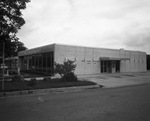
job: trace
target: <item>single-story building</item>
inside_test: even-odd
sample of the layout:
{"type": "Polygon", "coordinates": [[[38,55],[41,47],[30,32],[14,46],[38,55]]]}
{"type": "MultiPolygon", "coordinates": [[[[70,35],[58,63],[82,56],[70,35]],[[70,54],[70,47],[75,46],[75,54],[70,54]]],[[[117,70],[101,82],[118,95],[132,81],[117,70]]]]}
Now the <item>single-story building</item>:
{"type": "Polygon", "coordinates": [[[84,74],[91,74],[110,73],[131,72],[143,72],[147,71],[146,53],[145,52],[137,51],[133,51],[121,49],[113,49],[99,48],[87,47],[77,46],[58,44],[53,44],[45,46],[19,52],[18,57],[19,55],[19,65],[20,71],[26,71],[40,73],[53,74],[54,62],[58,63],[62,63],[65,61],[70,60],[75,61],[76,67],[75,72],[77,75],[84,74]]]}
{"type": "Polygon", "coordinates": [[[5,63],[9,70],[10,69],[17,70],[18,66],[18,56],[14,56],[16,57],[11,57],[5,58],[5,63]]]}
{"type": "Polygon", "coordinates": [[[147,57],[147,70],[150,70],[150,54],[148,54],[147,57]]]}
{"type": "MultiPolygon", "coordinates": [[[[11,57],[5,58],[4,63],[4,74],[6,75],[13,74],[17,74],[18,70],[18,56],[13,56],[15,57],[11,57]]],[[[0,64],[0,72],[2,75],[3,65],[3,64],[0,64]]]]}

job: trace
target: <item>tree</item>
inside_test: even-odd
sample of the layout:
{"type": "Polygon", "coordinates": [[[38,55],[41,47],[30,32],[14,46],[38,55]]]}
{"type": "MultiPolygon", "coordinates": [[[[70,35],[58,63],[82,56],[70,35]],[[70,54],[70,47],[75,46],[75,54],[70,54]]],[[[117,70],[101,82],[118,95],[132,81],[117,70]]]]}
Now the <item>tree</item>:
{"type": "Polygon", "coordinates": [[[25,20],[23,19],[21,10],[25,9],[26,7],[26,3],[27,3],[31,0],[0,0],[0,56],[2,55],[3,41],[5,44],[5,51],[6,49],[5,53],[6,57],[11,55],[16,43],[14,42],[18,42],[19,39],[17,38],[16,34],[21,27],[22,26],[25,24],[25,20]]]}
{"type": "Polygon", "coordinates": [[[18,52],[22,51],[27,49],[24,44],[25,43],[23,43],[19,41],[15,41],[13,42],[12,43],[12,49],[13,47],[12,51],[13,50],[11,54],[11,56],[17,56],[18,54],[18,52]]]}
{"type": "Polygon", "coordinates": [[[58,74],[57,73],[60,75],[63,80],[72,81],[77,81],[77,77],[75,76],[74,71],[76,67],[76,64],[75,66],[74,61],[68,60],[69,61],[65,61],[63,64],[55,63],[54,66],[54,74],[58,74]]]}

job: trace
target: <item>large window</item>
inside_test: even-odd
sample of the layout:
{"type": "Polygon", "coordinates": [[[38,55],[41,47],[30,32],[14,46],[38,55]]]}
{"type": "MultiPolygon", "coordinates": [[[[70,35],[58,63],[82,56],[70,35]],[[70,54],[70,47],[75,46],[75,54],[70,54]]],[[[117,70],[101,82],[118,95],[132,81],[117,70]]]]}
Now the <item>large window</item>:
{"type": "Polygon", "coordinates": [[[27,71],[27,72],[40,74],[49,75],[53,74],[54,57],[54,52],[49,52],[47,53],[37,54],[26,56],[24,58],[24,64],[23,64],[24,66],[23,71],[27,71]]]}

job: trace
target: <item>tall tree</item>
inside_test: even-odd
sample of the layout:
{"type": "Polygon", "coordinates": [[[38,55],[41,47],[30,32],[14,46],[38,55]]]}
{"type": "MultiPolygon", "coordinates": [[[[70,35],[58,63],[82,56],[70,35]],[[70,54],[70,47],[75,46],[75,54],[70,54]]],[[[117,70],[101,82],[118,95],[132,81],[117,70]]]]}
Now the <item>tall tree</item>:
{"type": "Polygon", "coordinates": [[[11,56],[17,56],[19,51],[22,51],[27,49],[24,44],[25,43],[23,43],[19,41],[15,41],[11,43],[11,46],[13,51],[11,51],[11,56]]]}
{"type": "Polygon", "coordinates": [[[14,49],[12,50],[14,50],[12,54],[12,55],[17,56],[19,51],[22,51],[27,49],[24,44],[25,43],[23,43],[19,41],[15,41],[13,42],[14,46],[14,49]]]}
{"type": "Polygon", "coordinates": [[[21,10],[25,9],[26,7],[26,3],[27,3],[31,0],[0,0],[0,57],[2,54],[3,43],[2,45],[3,41],[5,44],[5,51],[6,49],[5,54],[7,56],[11,56],[11,55],[14,50],[14,43],[17,42],[18,42],[18,38],[17,38],[16,34],[21,27],[22,26],[25,24],[25,20],[23,19],[21,10]]]}

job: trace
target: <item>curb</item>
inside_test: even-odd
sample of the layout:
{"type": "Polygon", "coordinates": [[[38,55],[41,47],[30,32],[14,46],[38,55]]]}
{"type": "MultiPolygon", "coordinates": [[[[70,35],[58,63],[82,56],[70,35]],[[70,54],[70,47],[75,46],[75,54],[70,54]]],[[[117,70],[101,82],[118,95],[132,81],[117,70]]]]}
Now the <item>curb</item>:
{"type": "Polygon", "coordinates": [[[117,88],[128,87],[135,86],[146,85],[150,85],[150,83],[137,83],[135,84],[131,84],[121,85],[109,86],[103,86],[103,88],[108,88],[106,89],[113,88],[117,88]]]}
{"type": "Polygon", "coordinates": [[[90,85],[86,86],[81,86],[67,87],[57,88],[43,89],[29,90],[25,90],[21,91],[21,93],[18,91],[9,92],[5,92],[6,96],[3,96],[3,92],[0,92],[0,98],[11,97],[9,96],[13,97],[11,96],[17,96],[30,95],[41,94],[56,93],[70,92],[79,91],[87,89],[91,89],[100,88],[102,87],[98,85],[90,85]]]}

